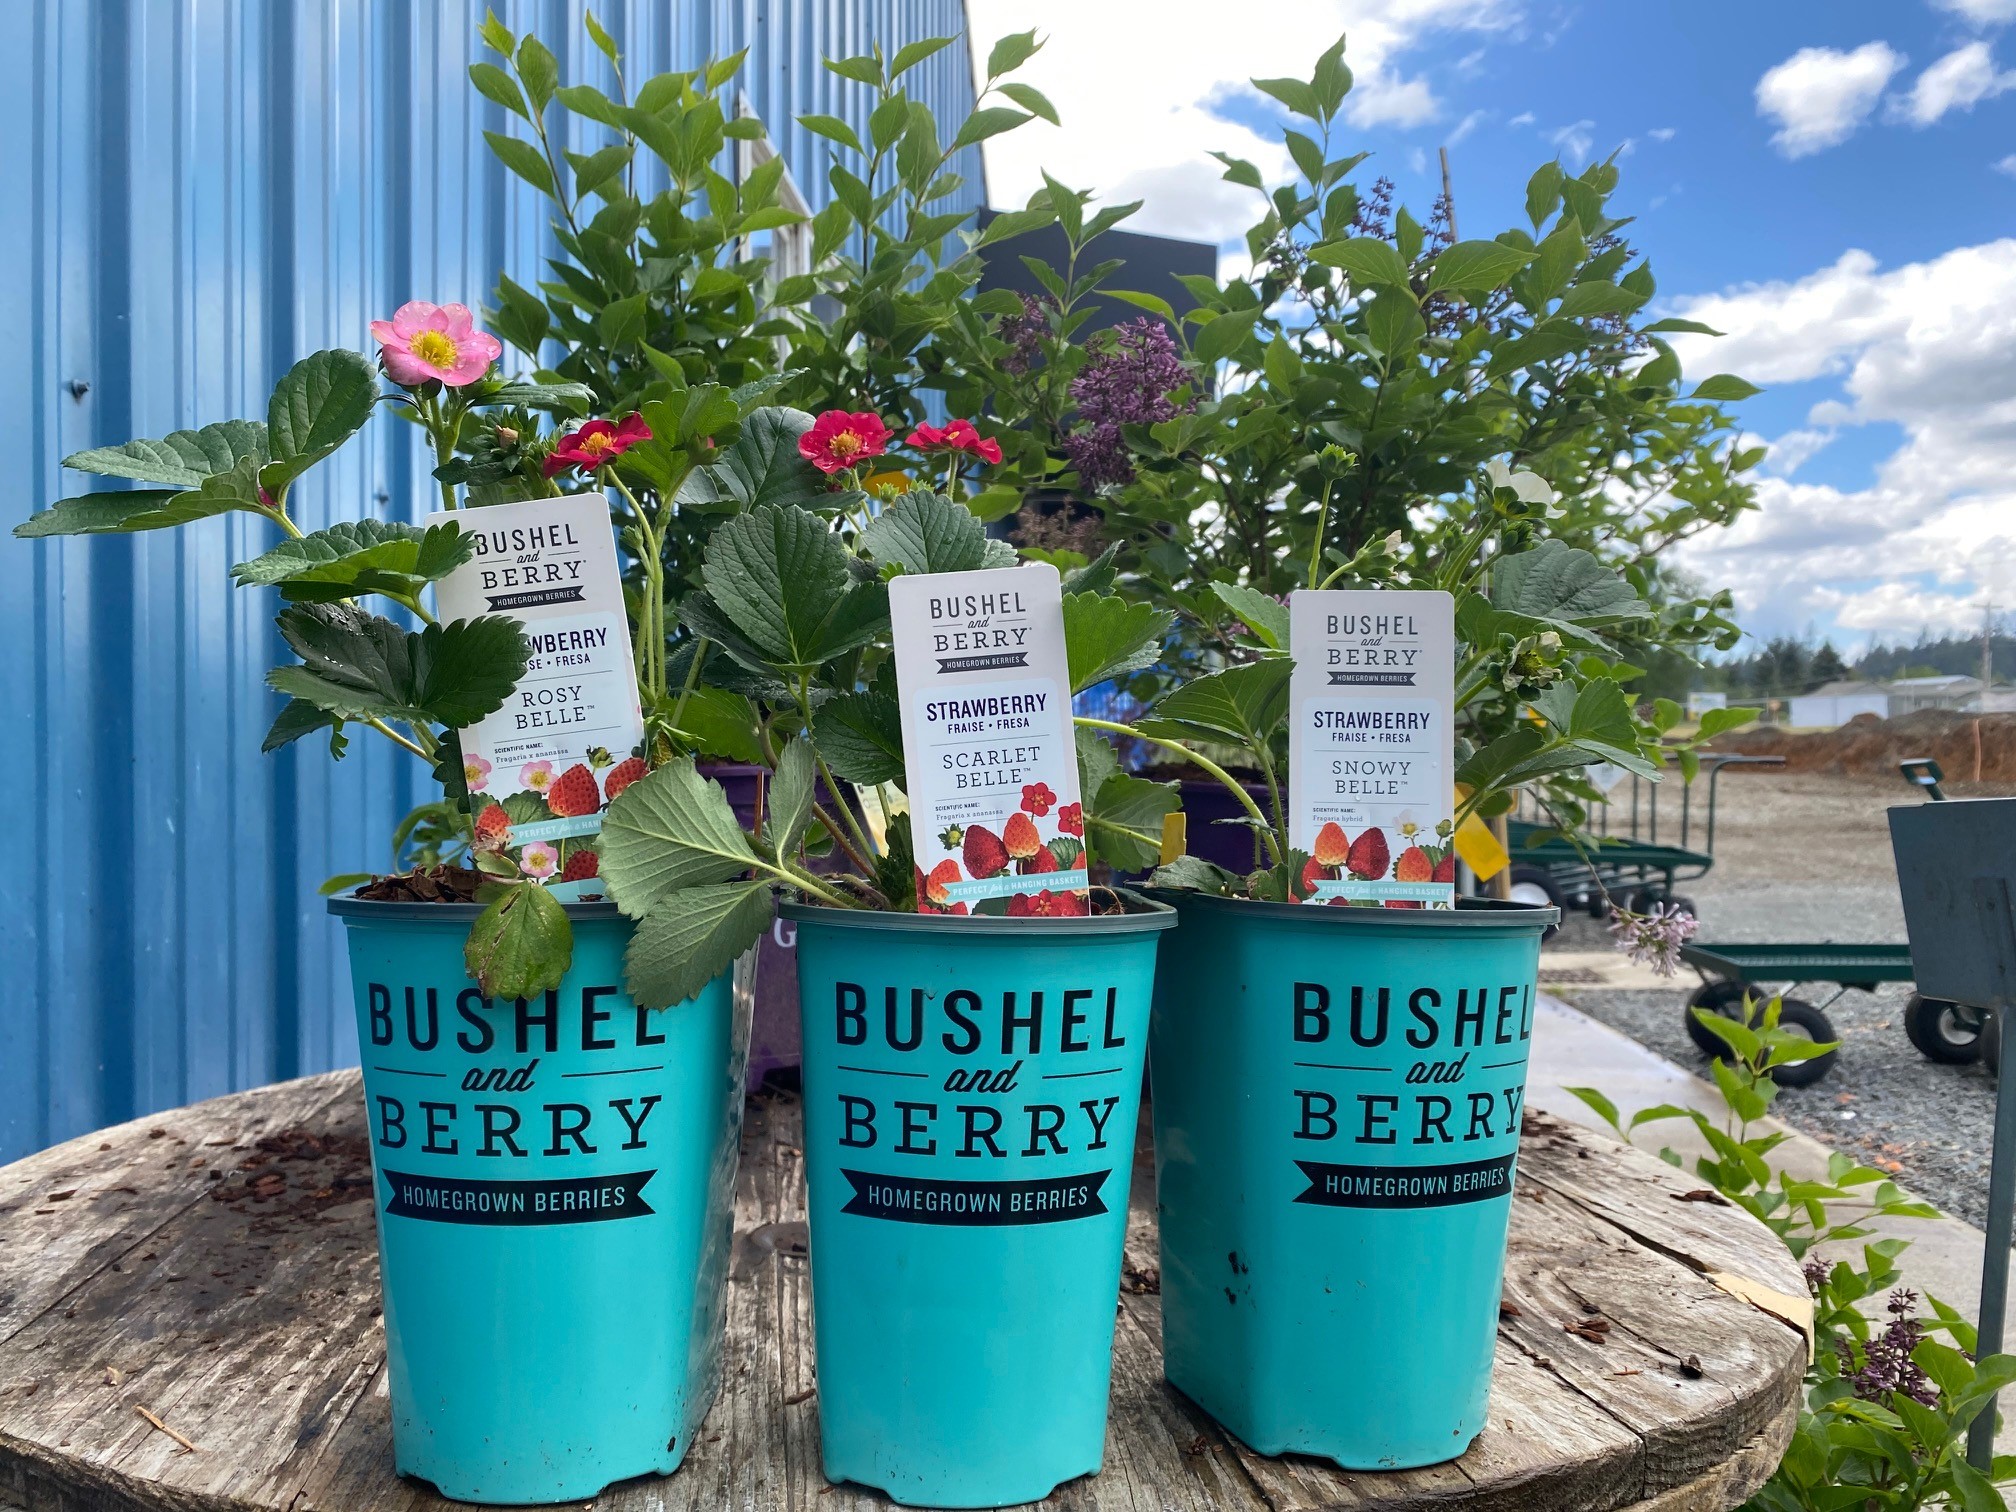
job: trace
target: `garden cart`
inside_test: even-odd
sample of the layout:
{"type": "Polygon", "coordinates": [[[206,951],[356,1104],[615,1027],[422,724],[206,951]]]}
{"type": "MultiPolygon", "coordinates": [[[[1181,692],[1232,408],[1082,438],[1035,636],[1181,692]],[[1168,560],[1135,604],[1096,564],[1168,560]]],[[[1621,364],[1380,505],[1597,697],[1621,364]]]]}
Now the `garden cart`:
{"type": "Polygon", "coordinates": [[[1666,803],[1666,835],[1662,841],[1659,789],[1666,785],[1619,772],[1606,802],[1592,807],[1588,835],[1571,839],[1551,824],[1530,815],[1511,819],[1507,844],[1511,855],[1510,895],[1515,901],[1586,909],[1593,917],[1605,917],[1612,902],[1630,911],[1657,904],[1675,905],[1696,914],[1693,901],[1676,892],[1676,884],[1706,875],[1713,867],[1717,785],[1721,772],[1729,766],[1783,766],[1784,757],[1701,753],[1700,770],[1708,778],[1703,803],[1694,804],[1694,783],[1681,783],[1676,825],[1672,800],[1666,803]]]}

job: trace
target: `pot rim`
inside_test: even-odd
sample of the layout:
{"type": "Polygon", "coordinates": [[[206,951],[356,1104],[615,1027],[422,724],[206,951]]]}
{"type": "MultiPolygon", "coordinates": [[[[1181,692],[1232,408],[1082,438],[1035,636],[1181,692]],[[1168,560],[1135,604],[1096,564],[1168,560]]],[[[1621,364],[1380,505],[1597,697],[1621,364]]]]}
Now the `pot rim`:
{"type": "MultiPolygon", "coordinates": [[[[341,918],[366,918],[379,921],[427,921],[470,924],[483,913],[488,905],[462,902],[424,902],[364,899],[343,893],[328,900],[328,913],[341,918]]],[[[622,918],[621,912],[613,900],[594,902],[563,902],[561,906],[570,920],[575,922],[622,918]]]]}
{"type": "Polygon", "coordinates": [[[1336,908],[1228,897],[1183,889],[1144,887],[1141,891],[1152,900],[1226,911],[1235,911],[1283,921],[1291,919],[1330,928],[1396,928],[1421,932],[1450,929],[1539,932],[1559,922],[1562,911],[1553,905],[1534,905],[1499,899],[1459,898],[1455,910],[1336,908]]]}
{"type": "Polygon", "coordinates": [[[838,928],[871,931],[923,932],[958,937],[1024,936],[1043,941],[1069,936],[1107,936],[1154,932],[1175,927],[1178,921],[1174,907],[1131,889],[1115,889],[1132,901],[1147,905],[1147,912],[1069,917],[1010,917],[1003,915],[958,915],[847,909],[779,900],[778,915],[795,923],[823,924],[838,928]]]}

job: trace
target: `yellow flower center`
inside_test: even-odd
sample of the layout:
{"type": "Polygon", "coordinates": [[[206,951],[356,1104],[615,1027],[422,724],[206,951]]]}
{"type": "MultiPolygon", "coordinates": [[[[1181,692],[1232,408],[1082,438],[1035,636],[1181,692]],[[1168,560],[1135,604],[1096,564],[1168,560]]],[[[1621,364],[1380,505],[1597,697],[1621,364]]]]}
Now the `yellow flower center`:
{"type": "Polygon", "coordinates": [[[829,444],[832,455],[844,459],[853,457],[865,449],[866,443],[863,437],[853,430],[843,430],[833,436],[829,444]]]}
{"type": "Polygon", "coordinates": [[[584,437],[579,442],[581,450],[593,456],[600,456],[611,450],[614,444],[614,438],[610,433],[598,432],[584,437]]]}
{"type": "Polygon", "coordinates": [[[457,360],[457,348],[453,339],[443,332],[436,330],[425,330],[413,337],[409,346],[410,353],[422,361],[436,368],[452,368],[457,360]]]}

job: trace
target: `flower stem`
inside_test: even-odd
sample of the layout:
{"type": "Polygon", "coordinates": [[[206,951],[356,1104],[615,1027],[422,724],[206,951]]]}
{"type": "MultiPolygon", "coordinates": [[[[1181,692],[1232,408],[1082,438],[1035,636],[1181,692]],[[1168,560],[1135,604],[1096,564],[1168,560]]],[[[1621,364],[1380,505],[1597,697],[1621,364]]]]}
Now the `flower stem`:
{"type": "Polygon", "coordinates": [[[374,717],[365,719],[363,723],[385,737],[431,765],[434,757],[414,741],[399,733],[381,720],[374,717]]]}
{"type": "Polygon", "coordinates": [[[1283,851],[1274,829],[1246,789],[1219,765],[1187,746],[1147,734],[1127,725],[1088,716],[1074,716],[1074,724],[1083,727],[1104,730],[1140,739],[1180,755],[1199,767],[1229,790],[1257,824],[1274,863],[1278,866],[1283,860],[1283,851]]]}

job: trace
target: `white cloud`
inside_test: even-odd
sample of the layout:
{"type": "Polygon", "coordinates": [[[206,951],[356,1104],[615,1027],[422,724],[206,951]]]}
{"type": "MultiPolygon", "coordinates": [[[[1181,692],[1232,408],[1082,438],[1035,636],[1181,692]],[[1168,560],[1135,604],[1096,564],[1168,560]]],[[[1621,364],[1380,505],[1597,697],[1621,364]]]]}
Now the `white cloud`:
{"type": "Polygon", "coordinates": [[[1584,119],[1545,134],[1546,140],[1559,148],[1562,156],[1568,158],[1572,166],[1579,170],[1587,161],[1593,149],[1595,124],[1592,120],[1584,119]]]}
{"type": "Polygon", "coordinates": [[[1669,127],[1661,127],[1649,130],[1646,135],[1655,142],[1664,143],[1674,139],[1677,129],[1669,127]]]}
{"type": "Polygon", "coordinates": [[[1803,48],[1762,75],[1754,91],[1759,113],[1780,123],[1772,140],[1787,157],[1799,158],[1845,141],[1870,114],[1893,75],[1906,64],[1907,58],[1879,40],[1847,52],[1824,47],[1803,48]]]}
{"type": "Polygon", "coordinates": [[[1769,451],[1763,466],[1765,471],[1778,476],[1790,476],[1834,440],[1837,433],[1829,429],[1795,429],[1768,441],[1769,451]]]}
{"type": "Polygon", "coordinates": [[[1523,0],[1243,0],[1231,25],[1217,0],[1167,0],[1155,7],[1102,0],[969,0],[970,29],[979,59],[1001,35],[1034,27],[1048,40],[1016,76],[1048,94],[1064,119],[1061,129],[1035,122],[986,143],[991,201],[999,207],[1020,206],[1041,183],[1039,168],[1112,202],[1152,195],[1129,228],[1227,244],[1265,212],[1261,196],[1221,182],[1222,167],[1207,155],[1213,148],[1253,161],[1271,184],[1294,172],[1276,131],[1227,121],[1223,104],[1236,96],[1243,116],[1277,109],[1247,83],[1252,77],[1308,77],[1318,54],[1341,32],[1350,38],[1346,56],[1356,79],[1346,110],[1352,125],[1419,126],[1440,117],[1443,107],[1426,77],[1401,69],[1408,51],[1432,36],[1500,34],[1519,22],[1523,0]]]}
{"type": "Polygon", "coordinates": [[[1481,108],[1468,113],[1448,135],[1443,145],[1454,148],[1470,136],[1476,128],[1489,120],[1492,112],[1481,108]]]}
{"type": "Polygon", "coordinates": [[[2016,0],[1932,0],[1938,8],[1953,13],[1978,26],[1993,26],[2016,20],[2016,0]]]}
{"type": "Polygon", "coordinates": [[[1992,170],[2010,176],[2016,176],[2016,154],[2010,154],[1990,165],[1992,170]]]}
{"type": "Polygon", "coordinates": [[[1762,509],[1725,531],[1687,543],[1681,556],[1704,580],[1735,590],[1747,629],[1766,634],[1818,621],[1860,631],[1909,636],[1928,623],[1937,627],[1986,592],[2005,602],[2016,592],[2016,239],[2003,239],[1886,270],[1864,251],[1853,251],[1802,279],[1752,285],[1682,302],[1678,312],[1728,333],[1725,338],[1679,336],[1674,343],[1690,376],[1730,370],[1769,386],[1833,378],[1839,392],[1811,406],[1808,429],[1779,439],[1811,457],[1814,434],[1867,425],[1895,426],[1905,438],[1859,490],[1768,475],[1758,483],[1762,509]]]}
{"type": "Polygon", "coordinates": [[[1532,125],[1536,120],[1535,114],[1530,111],[1524,111],[1510,118],[1507,125],[1514,128],[1532,125]]]}
{"type": "Polygon", "coordinates": [[[1908,95],[1897,97],[1892,104],[1892,115],[1921,128],[1932,125],[1951,110],[1971,110],[1975,104],[2016,87],[2016,72],[1998,73],[1989,46],[1984,40],[1963,45],[1939,59],[1921,73],[1908,95]]]}

